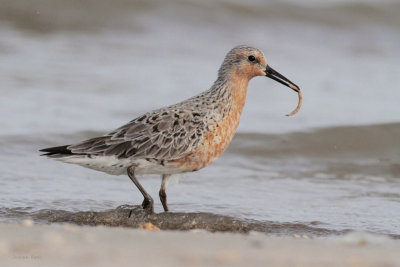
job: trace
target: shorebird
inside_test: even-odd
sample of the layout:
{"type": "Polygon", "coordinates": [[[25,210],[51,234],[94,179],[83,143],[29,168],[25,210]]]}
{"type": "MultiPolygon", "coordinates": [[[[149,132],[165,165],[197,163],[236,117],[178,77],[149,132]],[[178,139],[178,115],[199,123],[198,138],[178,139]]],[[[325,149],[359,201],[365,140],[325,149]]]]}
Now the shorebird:
{"type": "Polygon", "coordinates": [[[76,164],[89,168],[115,175],[127,174],[144,197],[141,207],[153,213],[153,199],[138,181],[136,174],[162,174],[162,179],[159,195],[164,211],[168,211],[166,188],[172,174],[191,172],[204,168],[220,156],[230,143],[236,131],[245,102],[249,81],[256,76],[265,76],[273,79],[300,93],[299,87],[267,65],[264,55],[259,49],[244,45],[233,48],[226,56],[218,72],[218,77],[209,90],[176,104],[151,111],[133,120],[119,128],[103,136],[93,138],[74,144],[47,148],[40,150],[46,156],[63,162],[76,164]]]}

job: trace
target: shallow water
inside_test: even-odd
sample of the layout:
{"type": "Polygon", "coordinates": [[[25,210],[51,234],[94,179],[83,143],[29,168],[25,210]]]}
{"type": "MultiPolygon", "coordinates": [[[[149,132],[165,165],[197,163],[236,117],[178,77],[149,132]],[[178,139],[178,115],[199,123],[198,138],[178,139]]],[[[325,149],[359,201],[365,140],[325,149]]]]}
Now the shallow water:
{"type": "MultiPolygon", "coordinates": [[[[238,134],[225,154],[211,166],[196,173],[185,174],[172,181],[167,191],[170,209],[175,212],[207,212],[231,216],[243,219],[281,223],[297,223],[307,226],[315,224],[324,229],[337,230],[361,230],[389,234],[399,235],[400,193],[400,144],[396,142],[400,128],[400,124],[384,124],[384,125],[330,128],[314,131],[272,135],[260,134],[238,134]]],[[[0,200],[3,204],[2,215],[3,220],[19,220],[16,211],[24,211],[20,218],[25,218],[28,212],[34,212],[43,209],[76,211],[112,209],[122,204],[140,204],[143,198],[126,176],[112,176],[75,166],[61,163],[39,157],[36,151],[39,147],[47,146],[48,142],[65,143],[74,138],[87,138],[97,134],[85,132],[71,136],[34,137],[24,136],[3,137],[1,145],[6,150],[0,156],[2,175],[0,194],[0,200]]],[[[141,178],[142,183],[156,200],[156,212],[162,212],[162,206],[157,198],[160,181],[159,176],[147,176],[141,178]]]]}
{"type": "MultiPolygon", "coordinates": [[[[173,2],[166,6],[160,1],[113,1],[113,7],[106,1],[63,2],[45,1],[11,1],[3,1],[0,11],[0,79],[0,204],[0,220],[16,220],[15,211],[32,212],[43,209],[59,209],[72,211],[112,209],[122,204],[140,204],[142,199],[128,178],[112,176],[39,157],[37,150],[44,147],[71,143],[107,132],[148,110],[177,102],[209,88],[225,53],[236,44],[248,43],[265,51],[269,64],[300,86],[304,96],[303,109],[291,119],[283,116],[295,107],[297,98],[294,93],[272,80],[256,78],[250,84],[247,102],[237,135],[226,153],[211,166],[198,172],[181,175],[167,189],[170,209],[177,212],[208,212],[252,220],[282,223],[318,224],[323,228],[334,230],[359,230],[400,235],[400,105],[400,92],[397,81],[400,74],[398,66],[400,35],[399,4],[387,1],[351,2],[331,1],[327,2],[279,1],[266,5],[259,1],[251,1],[245,6],[237,1],[224,1],[219,4],[206,1],[173,2]]],[[[161,179],[155,175],[141,178],[145,187],[156,198],[161,179]]],[[[156,199],[156,211],[161,211],[161,204],[156,199]]]]}

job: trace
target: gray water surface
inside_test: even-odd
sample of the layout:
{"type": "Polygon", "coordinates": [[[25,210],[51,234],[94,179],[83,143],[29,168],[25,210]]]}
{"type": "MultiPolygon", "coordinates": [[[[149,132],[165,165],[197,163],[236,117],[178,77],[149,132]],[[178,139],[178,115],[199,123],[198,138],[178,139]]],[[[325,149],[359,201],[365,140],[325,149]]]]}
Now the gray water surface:
{"type": "MultiPolygon", "coordinates": [[[[212,165],[198,172],[179,175],[171,182],[167,191],[170,210],[176,212],[207,212],[260,221],[269,221],[285,223],[302,223],[306,226],[313,222],[317,222],[327,229],[336,230],[359,230],[390,234],[400,234],[399,223],[400,205],[400,144],[393,146],[400,130],[400,124],[355,127],[341,127],[326,129],[305,133],[297,133],[269,135],[261,134],[238,134],[225,154],[212,165]],[[366,132],[366,138],[358,138],[366,132]]],[[[94,134],[85,132],[74,136],[54,136],[48,140],[43,138],[30,138],[25,136],[5,138],[1,146],[7,150],[0,154],[1,174],[0,200],[3,205],[4,219],[10,219],[8,214],[22,209],[31,212],[43,209],[77,211],[111,209],[123,204],[141,204],[142,197],[127,176],[112,176],[73,165],[65,164],[38,156],[37,148],[46,146],[50,140],[55,142],[64,143],[76,138],[88,138],[94,134]]],[[[157,176],[145,176],[140,178],[143,185],[156,200],[155,211],[160,213],[163,209],[157,197],[161,179],[157,176]]]]}

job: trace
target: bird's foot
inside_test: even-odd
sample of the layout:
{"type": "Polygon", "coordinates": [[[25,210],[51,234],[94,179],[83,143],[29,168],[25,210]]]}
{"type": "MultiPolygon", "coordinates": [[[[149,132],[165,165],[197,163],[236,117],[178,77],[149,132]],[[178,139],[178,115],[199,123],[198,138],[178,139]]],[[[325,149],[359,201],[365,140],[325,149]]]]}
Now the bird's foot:
{"type": "Polygon", "coordinates": [[[150,213],[154,213],[154,207],[153,203],[154,203],[153,199],[149,198],[151,199],[145,198],[142,203],[142,205],[143,209],[149,212],[150,213]]]}
{"type": "Polygon", "coordinates": [[[129,209],[129,214],[128,212],[127,218],[130,218],[133,214],[137,214],[136,215],[141,213],[142,211],[141,207],[139,206],[135,206],[129,209]]]}

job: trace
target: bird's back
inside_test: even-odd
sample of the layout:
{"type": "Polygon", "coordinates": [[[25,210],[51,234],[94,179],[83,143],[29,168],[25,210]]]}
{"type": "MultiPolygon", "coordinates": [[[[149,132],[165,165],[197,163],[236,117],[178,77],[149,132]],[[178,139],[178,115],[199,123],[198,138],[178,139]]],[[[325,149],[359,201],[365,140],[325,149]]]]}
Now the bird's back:
{"type": "Polygon", "coordinates": [[[88,167],[94,167],[87,163],[77,163],[84,158],[89,158],[87,161],[101,157],[115,158],[122,162],[125,160],[130,163],[135,161],[139,162],[144,160],[162,165],[175,164],[194,152],[200,149],[210,137],[210,132],[219,127],[219,124],[227,114],[229,110],[228,91],[217,91],[212,89],[177,104],[151,111],[133,120],[119,128],[103,136],[93,138],[73,145],[45,149],[41,150],[48,153],[45,155],[68,162],[75,163],[88,167]]]}

